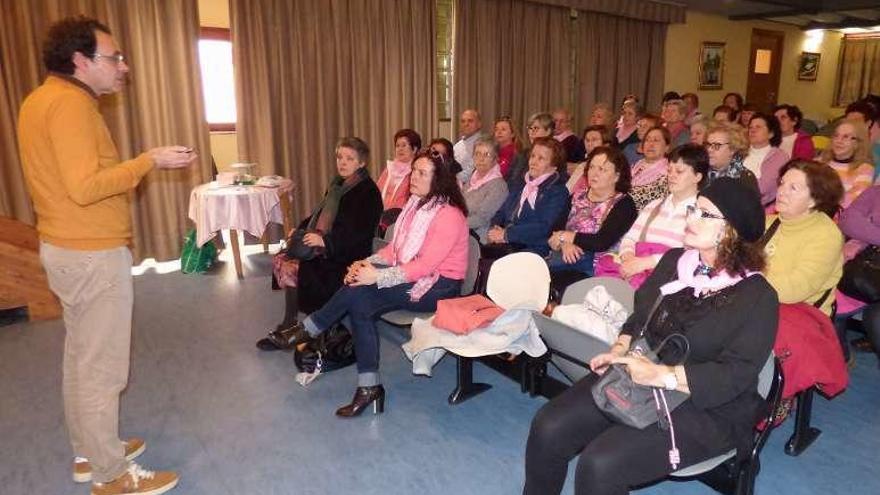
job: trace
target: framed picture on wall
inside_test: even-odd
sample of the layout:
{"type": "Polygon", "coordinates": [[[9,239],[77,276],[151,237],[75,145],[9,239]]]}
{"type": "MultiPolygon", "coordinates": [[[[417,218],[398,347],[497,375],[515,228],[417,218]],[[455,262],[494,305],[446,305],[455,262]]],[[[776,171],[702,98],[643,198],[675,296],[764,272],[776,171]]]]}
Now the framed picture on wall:
{"type": "Polygon", "coordinates": [[[806,52],[802,52],[798,64],[798,80],[815,81],[818,73],[820,58],[820,53],[806,52]]]}
{"type": "Polygon", "coordinates": [[[721,42],[703,42],[701,46],[699,62],[699,67],[698,84],[700,90],[723,89],[723,74],[725,59],[725,43],[721,42]]]}

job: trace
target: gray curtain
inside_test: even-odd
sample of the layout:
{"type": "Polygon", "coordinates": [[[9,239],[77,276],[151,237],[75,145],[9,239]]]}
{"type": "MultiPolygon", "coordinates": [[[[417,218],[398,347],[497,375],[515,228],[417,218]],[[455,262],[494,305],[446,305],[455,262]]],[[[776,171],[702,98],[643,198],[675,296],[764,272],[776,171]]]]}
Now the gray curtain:
{"type": "Polygon", "coordinates": [[[371,147],[371,170],[375,179],[393,153],[393,134],[403,127],[418,131],[426,141],[436,134],[434,38],[434,5],[432,0],[333,0],[311,1],[268,0],[231,0],[230,7],[238,104],[237,128],[240,158],[259,163],[262,174],[273,173],[289,177],[296,183],[294,208],[299,216],[309,212],[322,195],[335,171],[334,143],[341,136],[357,136],[365,140],[371,147]]]}
{"type": "Polygon", "coordinates": [[[550,110],[558,106],[570,106],[572,88],[571,65],[571,43],[572,25],[568,8],[543,5],[520,0],[459,0],[456,8],[453,86],[453,111],[457,114],[470,107],[479,110],[483,118],[484,130],[491,131],[492,120],[503,115],[512,117],[523,136],[527,117],[537,111],[550,110]]]}
{"type": "MultiPolygon", "coordinates": [[[[595,12],[577,10],[573,16],[568,4],[588,4],[592,2],[537,0],[458,0],[456,7],[455,59],[453,93],[453,110],[458,114],[467,107],[480,110],[487,132],[493,119],[505,115],[513,117],[524,136],[525,118],[534,112],[566,107],[572,111],[575,133],[585,125],[593,104],[604,101],[616,109],[625,94],[634,93],[649,107],[658,106],[662,97],[664,77],[664,49],[667,24],[595,12]]],[[[599,2],[606,11],[614,11],[611,4],[599,2]]],[[[678,17],[672,14],[662,19],[678,17]]]]}

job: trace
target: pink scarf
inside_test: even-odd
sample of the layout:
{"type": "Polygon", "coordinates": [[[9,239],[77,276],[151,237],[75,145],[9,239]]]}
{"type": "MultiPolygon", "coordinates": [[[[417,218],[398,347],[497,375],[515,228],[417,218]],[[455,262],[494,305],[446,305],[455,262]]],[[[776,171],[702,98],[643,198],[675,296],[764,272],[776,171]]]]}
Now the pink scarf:
{"type": "Polygon", "coordinates": [[[532,209],[534,209],[537,198],[539,187],[556,172],[549,172],[531,180],[529,173],[526,171],[525,178],[525,185],[521,194],[517,216],[519,216],[526,201],[528,202],[532,209]]]}
{"type": "MultiPolygon", "coordinates": [[[[660,291],[662,295],[672,294],[689,287],[694,289],[694,296],[698,297],[705,293],[715,292],[735,284],[742,280],[742,276],[731,276],[725,271],[711,277],[701,274],[695,274],[700,264],[699,250],[689,249],[682,254],[677,263],[678,278],[660,287],[660,291]]],[[[753,275],[759,272],[747,272],[746,277],[753,275]]]]}
{"type": "Polygon", "coordinates": [[[382,190],[382,198],[385,199],[386,197],[393,198],[396,194],[404,179],[411,171],[411,164],[406,162],[393,161],[389,160],[386,163],[387,172],[386,180],[382,190]],[[389,184],[392,188],[391,195],[388,197],[388,190],[389,184]]]}
{"type": "MultiPolygon", "coordinates": [[[[416,257],[425,241],[428,230],[438,212],[445,206],[445,202],[440,202],[436,198],[421,207],[417,207],[422,198],[413,195],[409,199],[400,214],[394,234],[392,256],[392,266],[407,263],[416,257]]],[[[417,280],[409,292],[412,301],[419,301],[422,296],[430,290],[439,278],[439,272],[435,270],[430,274],[417,280]]]]}
{"type": "Polygon", "coordinates": [[[503,178],[499,165],[496,164],[488,171],[482,177],[478,177],[478,172],[475,172],[471,177],[467,186],[466,192],[474,191],[490,181],[497,178],[503,178]]]}
{"type": "Polygon", "coordinates": [[[652,183],[667,175],[668,161],[666,158],[662,158],[650,164],[644,159],[639,160],[632,168],[632,186],[634,187],[647,185],[652,183]]]}
{"type": "Polygon", "coordinates": [[[633,125],[628,127],[622,125],[618,128],[616,134],[617,142],[622,143],[632,135],[632,133],[636,131],[637,126],[633,125]]]}

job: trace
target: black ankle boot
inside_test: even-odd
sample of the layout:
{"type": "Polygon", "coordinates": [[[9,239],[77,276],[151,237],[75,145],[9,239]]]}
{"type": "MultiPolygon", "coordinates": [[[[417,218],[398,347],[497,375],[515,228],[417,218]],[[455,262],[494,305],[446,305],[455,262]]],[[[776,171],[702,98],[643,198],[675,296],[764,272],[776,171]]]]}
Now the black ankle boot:
{"type": "Polygon", "coordinates": [[[374,415],[384,412],[385,388],[381,385],[365,387],[358,387],[354,395],[353,402],[336,410],[336,415],[342,417],[352,417],[360,415],[372,402],[374,415]]]}
{"type": "Polygon", "coordinates": [[[308,335],[301,323],[297,322],[290,326],[283,328],[279,327],[269,333],[267,337],[259,340],[256,345],[259,349],[264,351],[285,350],[293,350],[298,343],[307,340],[308,335]]]}

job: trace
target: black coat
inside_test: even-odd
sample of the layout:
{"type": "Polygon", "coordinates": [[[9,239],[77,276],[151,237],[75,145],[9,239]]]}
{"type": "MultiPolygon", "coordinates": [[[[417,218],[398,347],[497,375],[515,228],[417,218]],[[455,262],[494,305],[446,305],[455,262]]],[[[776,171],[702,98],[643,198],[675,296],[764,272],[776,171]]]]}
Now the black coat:
{"type": "MultiPolygon", "coordinates": [[[[368,257],[372,252],[372,243],[383,207],[381,195],[375,183],[371,178],[366,178],[341,197],[339,208],[330,233],[324,236],[325,250],[323,255],[300,263],[298,275],[299,306],[301,311],[310,313],[322,307],[343,284],[343,279],[348,266],[355,261],[368,257]]],[[[301,225],[304,229],[308,224],[310,218],[306,218],[301,225]]]]}
{"type": "MultiPolygon", "coordinates": [[[[646,337],[651,346],[656,346],[668,333],[677,332],[687,336],[691,351],[683,365],[691,393],[690,400],[698,413],[688,414],[674,425],[676,429],[691,429],[707,442],[725,435],[737,447],[739,456],[748,452],[756,417],[764,402],[757,392],[758,375],[773,347],[778,324],[778,299],[775,291],[762,275],[754,275],[705,298],[693,298],[693,289],[687,288],[664,298],[647,328],[646,337]]],[[[678,248],[667,251],[652,274],[636,292],[634,312],[623,325],[622,334],[638,336],[662,285],[677,278],[677,261],[685,250],[678,248]]],[[[661,353],[661,360],[677,361],[661,353]]]]}

